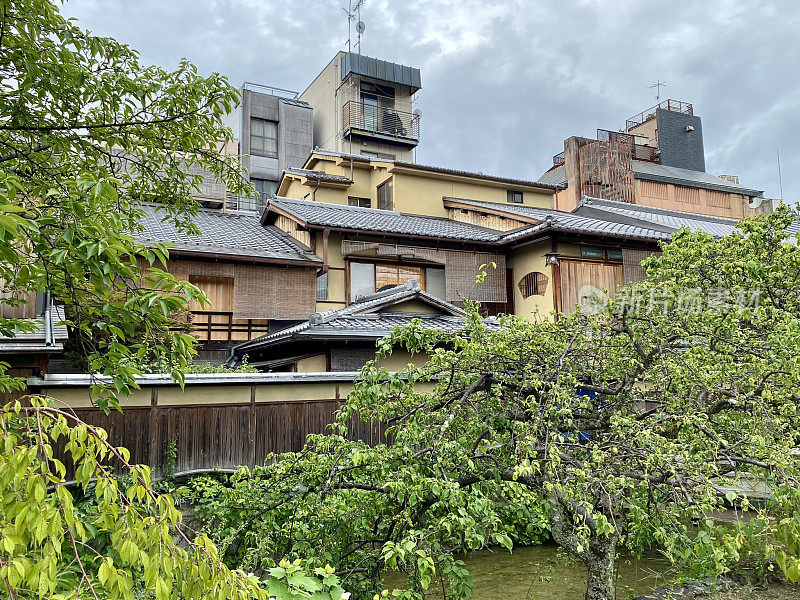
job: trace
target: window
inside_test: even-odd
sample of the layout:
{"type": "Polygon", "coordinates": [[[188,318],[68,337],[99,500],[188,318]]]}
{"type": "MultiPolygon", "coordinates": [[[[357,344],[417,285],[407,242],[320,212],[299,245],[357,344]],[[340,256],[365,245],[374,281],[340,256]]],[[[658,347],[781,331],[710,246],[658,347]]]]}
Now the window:
{"type": "Polygon", "coordinates": [[[377,190],[378,194],[378,208],[385,210],[393,210],[393,181],[391,178],[378,186],[377,190]]]}
{"type": "Polygon", "coordinates": [[[548,280],[547,276],[540,272],[532,272],[525,275],[519,282],[518,286],[524,299],[534,295],[544,296],[546,289],[548,280]]]}
{"type": "Polygon", "coordinates": [[[428,291],[433,296],[444,299],[446,291],[445,280],[445,269],[441,267],[427,267],[420,265],[393,263],[369,263],[351,262],[349,266],[350,280],[350,302],[354,301],[360,297],[397,286],[403,285],[412,280],[417,281],[421,289],[428,291]]]}
{"type": "Polygon", "coordinates": [[[269,196],[276,193],[278,185],[277,181],[268,180],[256,178],[251,178],[250,182],[255,188],[257,195],[255,198],[251,198],[241,197],[239,205],[239,209],[244,210],[253,210],[262,211],[269,196]]]}
{"type": "Polygon", "coordinates": [[[510,203],[516,203],[520,204],[523,203],[523,194],[521,191],[509,190],[507,192],[507,201],[510,203]]]}
{"type": "Polygon", "coordinates": [[[350,301],[353,302],[358,298],[375,292],[375,265],[368,263],[356,263],[350,263],[350,301]]]}
{"type": "Polygon", "coordinates": [[[445,269],[437,267],[429,267],[425,269],[425,290],[434,297],[445,300],[446,298],[446,290],[445,269]]]}
{"type": "Polygon", "coordinates": [[[605,257],[603,248],[593,247],[581,247],[581,256],[585,258],[597,258],[602,259],[605,257]]]}
{"type": "Polygon", "coordinates": [[[327,272],[317,277],[316,296],[317,300],[328,300],[328,274],[327,272]]]}
{"type": "Polygon", "coordinates": [[[361,151],[361,155],[365,157],[380,159],[394,161],[396,158],[396,156],[392,154],[378,152],[366,151],[361,151]]]}
{"type": "Polygon", "coordinates": [[[348,197],[348,205],[351,206],[366,208],[371,208],[371,199],[369,198],[352,197],[348,197]]]}
{"type": "Polygon", "coordinates": [[[622,262],[623,258],[622,250],[618,248],[607,248],[583,246],[581,249],[581,256],[585,258],[601,259],[610,262],[622,262]]]}
{"type": "Polygon", "coordinates": [[[251,117],[250,126],[250,152],[254,155],[273,157],[277,158],[278,154],[277,137],[277,123],[272,121],[251,117]]]}

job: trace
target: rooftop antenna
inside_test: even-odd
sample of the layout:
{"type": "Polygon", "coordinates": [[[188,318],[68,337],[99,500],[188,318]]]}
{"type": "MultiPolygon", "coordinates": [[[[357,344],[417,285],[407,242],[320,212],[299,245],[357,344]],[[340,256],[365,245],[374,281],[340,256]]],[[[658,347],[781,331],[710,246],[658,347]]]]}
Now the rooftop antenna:
{"type": "Polygon", "coordinates": [[[657,96],[656,98],[657,102],[660,102],[660,88],[663,87],[667,87],[666,83],[659,80],[652,85],[648,87],[650,88],[648,89],[654,89],[654,87],[657,91],[657,96]]]}
{"type": "Polygon", "coordinates": [[[353,0],[349,0],[349,8],[343,8],[348,20],[348,37],[347,44],[348,52],[351,52],[352,22],[356,20],[357,44],[356,42],[357,51],[360,55],[361,49],[361,37],[365,30],[365,25],[361,18],[361,9],[364,4],[365,0],[357,0],[354,6],[353,0]]]}
{"type": "Polygon", "coordinates": [[[779,180],[780,196],[781,201],[783,201],[783,194],[782,181],[781,170],[779,150],[776,147],[777,163],[779,180]]]}

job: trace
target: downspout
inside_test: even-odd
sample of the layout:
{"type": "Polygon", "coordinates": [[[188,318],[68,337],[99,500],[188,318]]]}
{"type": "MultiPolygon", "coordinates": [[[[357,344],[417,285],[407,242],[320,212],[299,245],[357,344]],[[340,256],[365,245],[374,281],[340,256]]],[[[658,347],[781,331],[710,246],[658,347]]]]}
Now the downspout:
{"type": "Polygon", "coordinates": [[[318,277],[327,274],[329,269],[328,241],[329,236],[330,232],[330,228],[325,228],[323,231],[323,263],[322,267],[318,270],[318,277]]]}
{"type": "Polygon", "coordinates": [[[321,180],[318,176],[316,180],[316,185],[312,191],[312,201],[316,201],[316,192],[320,185],[321,180]]]}
{"type": "Polygon", "coordinates": [[[51,347],[54,343],[54,335],[52,321],[52,315],[51,311],[52,303],[50,292],[46,292],[45,295],[44,321],[45,345],[51,347]]]}

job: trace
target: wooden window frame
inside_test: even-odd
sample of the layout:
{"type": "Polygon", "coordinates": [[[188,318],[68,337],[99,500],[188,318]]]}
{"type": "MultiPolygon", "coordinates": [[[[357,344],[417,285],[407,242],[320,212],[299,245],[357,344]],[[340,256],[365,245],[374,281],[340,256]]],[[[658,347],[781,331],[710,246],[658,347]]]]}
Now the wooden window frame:
{"type": "Polygon", "coordinates": [[[351,266],[353,263],[373,265],[373,289],[375,294],[378,290],[377,285],[377,267],[381,265],[401,267],[404,266],[411,268],[417,268],[421,270],[421,277],[417,280],[422,290],[426,292],[427,284],[427,269],[432,268],[443,269],[444,267],[438,264],[397,262],[385,261],[357,260],[346,259],[345,284],[345,294],[347,305],[352,304],[354,301],[351,296],[351,266]]]}
{"type": "Polygon", "coordinates": [[[524,204],[524,192],[517,190],[507,190],[507,202],[515,204],[524,204]],[[515,200],[518,196],[519,200],[515,200]]]}
{"type": "Polygon", "coordinates": [[[609,257],[609,250],[617,250],[622,251],[622,248],[612,248],[600,246],[581,245],[581,257],[559,257],[569,260],[578,260],[609,263],[612,264],[621,264],[623,261],[623,257],[613,259],[609,257]],[[583,251],[588,248],[591,248],[601,250],[603,255],[602,257],[596,256],[584,256],[583,251]]]}

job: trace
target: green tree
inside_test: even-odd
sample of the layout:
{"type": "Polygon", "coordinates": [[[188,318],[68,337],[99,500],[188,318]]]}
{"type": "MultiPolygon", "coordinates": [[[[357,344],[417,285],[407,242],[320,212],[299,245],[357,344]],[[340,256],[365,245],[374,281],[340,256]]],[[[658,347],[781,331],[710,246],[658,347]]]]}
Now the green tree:
{"type": "Polygon", "coordinates": [[[492,544],[511,545],[526,518],[587,565],[587,600],[613,600],[616,550],[624,545],[636,553],[655,547],[672,560],[702,560],[716,574],[742,558],[752,540],[735,528],[719,536],[709,517],[726,504],[759,512],[764,552],[792,580],[800,579],[800,509],[797,449],[800,441],[800,250],[785,230],[795,215],[784,209],[774,215],[742,223],[742,231],[717,241],[707,234],[683,231],[646,265],[650,280],[627,288],[593,312],[531,322],[508,316],[501,331],[488,330],[474,310],[462,332],[448,333],[425,330],[417,323],[379,342],[380,355],[399,347],[432,356],[430,362],[392,374],[374,364],[365,368],[340,417],[339,435],[313,437],[303,452],[283,457],[251,473],[242,471],[227,487],[196,483],[194,491],[230,563],[264,570],[278,557],[301,554],[331,563],[352,589],[366,597],[379,589],[381,573],[388,567],[408,572],[410,589],[395,596],[420,598],[432,584],[446,596],[460,598],[469,595],[470,577],[452,553],[492,544]],[[393,444],[370,447],[343,439],[345,421],[356,415],[386,423],[393,444]],[[762,509],[752,507],[747,491],[758,488],[774,493],[773,502],[762,509]],[[509,508],[514,506],[531,507],[516,516],[509,508]]]}
{"type": "Polygon", "coordinates": [[[152,491],[149,467],[129,464],[128,450],[112,446],[105,431],[82,422],[71,413],[49,406],[38,398],[31,398],[28,406],[5,406],[0,413],[0,430],[3,445],[0,464],[0,596],[17,600],[40,598],[83,599],[131,599],[136,598],[245,600],[275,598],[279,600],[340,600],[344,593],[331,567],[307,568],[301,561],[285,562],[268,571],[265,584],[252,575],[225,567],[214,544],[204,534],[191,539],[171,498],[152,491]],[[66,485],[66,466],[53,456],[55,447],[62,447],[74,465],[75,485],[66,485]],[[125,474],[124,479],[114,475],[114,466],[125,474]]]}
{"type": "MultiPolygon", "coordinates": [[[[154,202],[163,206],[166,215],[191,230],[189,218],[198,208],[193,197],[205,171],[238,193],[246,186],[237,157],[224,156],[218,149],[233,136],[221,119],[237,103],[237,93],[220,74],[202,77],[186,59],[173,71],[140,64],[138,52],[110,38],[94,37],[63,17],[52,0],[0,0],[0,273],[4,304],[46,290],[69,307],[69,324],[91,371],[111,374],[117,392],[125,394],[133,384],[136,360],[148,352],[168,356],[173,376],[180,381],[182,368],[193,353],[191,336],[167,331],[171,313],[185,309],[190,298],[205,298],[196,288],[173,278],[162,269],[168,252],[162,244],[147,249],[132,238],[139,229],[142,202],[154,202]]],[[[24,321],[0,319],[0,330],[7,335],[26,328],[24,321]]],[[[19,387],[20,383],[2,375],[0,384],[19,387]]]]}

